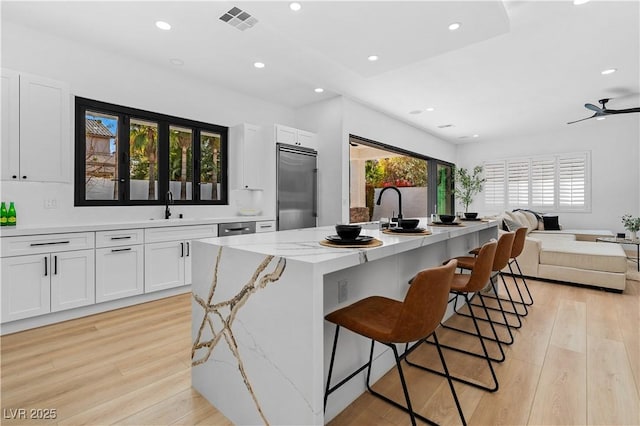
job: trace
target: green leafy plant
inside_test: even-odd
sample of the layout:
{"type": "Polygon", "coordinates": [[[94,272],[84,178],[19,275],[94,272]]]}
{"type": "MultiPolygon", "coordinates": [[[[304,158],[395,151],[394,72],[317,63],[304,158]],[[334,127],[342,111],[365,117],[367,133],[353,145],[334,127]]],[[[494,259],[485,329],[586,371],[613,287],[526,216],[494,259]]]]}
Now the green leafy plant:
{"type": "Polygon", "coordinates": [[[626,214],[622,216],[622,222],[624,225],[625,229],[630,230],[628,231],[636,232],[640,230],[640,217],[633,217],[629,214],[626,214]]]}
{"type": "Polygon", "coordinates": [[[457,200],[460,204],[464,206],[465,212],[468,212],[468,207],[473,201],[475,195],[481,192],[483,188],[483,183],[487,180],[482,177],[483,170],[483,166],[476,166],[471,173],[465,168],[455,168],[454,172],[455,180],[455,188],[454,193],[457,200]]]}

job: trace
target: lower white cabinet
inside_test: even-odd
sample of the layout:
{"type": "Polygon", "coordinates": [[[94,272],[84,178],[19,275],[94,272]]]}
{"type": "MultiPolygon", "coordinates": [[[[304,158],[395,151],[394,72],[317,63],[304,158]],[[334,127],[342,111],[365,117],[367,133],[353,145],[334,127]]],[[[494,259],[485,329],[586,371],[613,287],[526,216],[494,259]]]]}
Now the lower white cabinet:
{"type": "Polygon", "coordinates": [[[95,303],[94,249],[83,250],[10,257],[2,258],[2,314],[1,318],[2,322],[6,322],[88,305],[95,303]]]}
{"type": "Polygon", "coordinates": [[[96,250],[96,303],[142,294],[144,290],[144,245],[131,245],[133,246],[98,248],[96,250]]]}
{"type": "Polygon", "coordinates": [[[191,284],[191,242],[186,240],[145,244],[145,260],[144,289],[145,293],[175,287],[191,284]]]}

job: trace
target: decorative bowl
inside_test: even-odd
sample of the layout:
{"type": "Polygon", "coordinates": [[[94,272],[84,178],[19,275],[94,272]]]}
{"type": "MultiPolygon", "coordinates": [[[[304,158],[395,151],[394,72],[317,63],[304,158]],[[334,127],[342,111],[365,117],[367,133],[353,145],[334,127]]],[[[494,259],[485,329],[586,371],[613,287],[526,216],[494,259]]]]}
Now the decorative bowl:
{"type": "Polygon", "coordinates": [[[451,215],[439,215],[439,218],[442,223],[453,223],[456,217],[457,216],[451,215]]]}
{"type": "Polygon", "coordinates": [[[419,223],[419,219],[399,219],[398,221],[398,225],[403,229],[413,229],[417,227],[419,223]]]}
{"type": "Polygon", "coordinates": [[[478,215],[478,212],[470,213],[465,212],[464,214],[466,219],[476,219],[478,215]]]}
{"type": "Polygon", "coordinates": [[[362,229],[361,225],[340,224],[335,226],[336,231],[338,235],[341,238],[345,240],[355,240],[359,235],[362,229]]]}

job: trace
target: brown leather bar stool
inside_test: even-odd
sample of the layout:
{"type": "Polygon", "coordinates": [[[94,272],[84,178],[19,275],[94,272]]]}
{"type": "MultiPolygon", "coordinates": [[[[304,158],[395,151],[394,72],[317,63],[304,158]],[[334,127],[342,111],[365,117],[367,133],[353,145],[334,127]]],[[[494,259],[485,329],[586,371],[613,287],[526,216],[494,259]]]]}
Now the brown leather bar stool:
{"type": "MultiPolygon", "coordinates": [[[[528,308],[532,303],[531,295],[524,279],[524,277],[520,270],[520,276],[525,286],[526,291],[528,292],[530,303],[525,302],[522,291],[511,266],[511,265],[522,252],[524,247],[526,237],[527,229],[526,227],[520,227],[515,232],[514,240],[509,258],[507,264],[517,292],[519,297],[519,300],[500,298],[501,301],[513,303],[515,310],[517,304],[518,305],[524,308],[524,312],[515,312],[521,317],[528,315],[528,308]]],[[[495,299],[499,298],[497,291],[495,295],[484,295],[488,298],[495,299]]],[[[504,285],[507,290],[507,294],[511,297],[506,284],[503,278],[504,285]]],[[[469,252],[476,255],[477,252],[477,248],[469,252]]],[[[489,310],[499,311],[496,308],[488,307],[489,310]]]]}
{"type": "MultiPolygon", "coordinates": [[[[481,248],[478,255],[473,268],[471,274],[455,274],[452,282],[451,291],[455,296],[455,300],[462,295],[469,304],[471,293],[479,293],[481,289],[485,286],[490,277],[498,244],[494,240],[484,244],[481,248]]],[[[491,392],[497,391],[499,387],[498,380],[493,367],[492,361],[504,361],[505,355],[493,324],[489,322],[495,338],[493,339],[488,339],[482,335],[474,311],[470,308],[471,315],[476,333],[473,333],[443,324],[443,327],[453,330],[473,335],[478,337],[482,350],[481,354],[442,344],[438,345],[440,347],[482,358],[486,360],[492,376],[493,384],[489,386],[458,377],[446,372],[454,380],[484,390],[491,392]],[[484,340],[492,340],[496,342],[500,350],[501,356],[498,360],[490,357],[484,340]]],[[[408,364],[444,377],[445,373],[411,362],[405,356],[405,360],[408,364]]],[[[425,338],[424,343],[434,344],[435,343],[425,338]]],[[[488,313],[485,308],[485,313],[488,317],[488,313]]],[[[481,295],[479,300],[483,301],[481,295]]]]}
{"type": "Polygon", "coordinates": [[[437,339],[435,332],[446,310],[448,297],[457,262],[453,260],[442,266],[424,270],[417,274],[403,302],[379,296],[368,297],[329,314],[324,317],[329,322],[336,324],[336,328],[330,363],[324,400],[325,408],[329,395],[367,367],[367,389],[373,395],[409,413],[412,425],[416,424],[416,418],[431,424],[436,424],[427,418],[413,411],[401,364],[401,360],[418,346],[428,336],[433,335],[444,371],[462,423],[467,425],[451,379],[448,375],[448,369],[437,339]],[[345,328],[364,337],[371,339],[371,347],[369,361],[332,388],[330,385],[340,327],[345,328]],[[370,377],[375,341],[387,346],[393,351],[406,402],[406,407],[373,390],[370,385],[370,377]],[[396,344],[407,344],[411,342],[419,342],[399,356],[396,344]]]}
{"type": "MultiPolygon", "coordinates": [[[[501,271],[507,266],[511,252],[515,236],[515,232],[505,232],[499,237],[492,267],[492,273],[489,280],[496,294],[497,294],[497,288],[494,279],[499,276],[502,280],[511,304],[513,310],[509,311],[505,310],[502,304],[502,299],[497,298],[498,307],[497,311],[501,312],[503,322],[492,319],[489,315],[487,318],[475,317],[481,321],[488,321],[506,327],[509,335],[509,340],[501,340],[501,343],[508,344],[512,344],[514,340],[511,328],[520,328],[522,324],[514,303],[501,271]],[[517,324],[512,324],[508,321],[506,313],[514,315],[517,320],[517,324]]],[[[472,256],[463,256],[454,258],[458,261],[458,268],[472,270],[476,262],[477,258],[472,256]]],[[[457,297],[454,302],[454,309],[457,309],[457,297]]],[[[459,312],[460,315],[469,317],[471,315],[459,312]]],[[[472,309],[473,304],[469,304],[467,308],[472,309]]],[[[481,296],[480,292],[476,293],[481,296]]]]}

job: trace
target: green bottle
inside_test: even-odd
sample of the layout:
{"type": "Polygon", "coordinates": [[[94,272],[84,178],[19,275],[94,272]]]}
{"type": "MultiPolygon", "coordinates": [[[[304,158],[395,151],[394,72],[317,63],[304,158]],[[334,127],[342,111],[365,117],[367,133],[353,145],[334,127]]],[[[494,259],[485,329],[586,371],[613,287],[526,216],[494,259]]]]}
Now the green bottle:
{"type": "Polygon", "coordinates": [[[8,213],[5,202],[2,202],[0,206],[0,225],[3,226],[7,226],[8,224],[8,213]]]}
{"type": "Polygon", "coordinates": [[[8,209],[7,224],[9,226],[15,226],[17,223],[17,217],[16,210],[14,204],[14,202],[10,202],[9,211],[8,209]]]}

